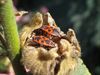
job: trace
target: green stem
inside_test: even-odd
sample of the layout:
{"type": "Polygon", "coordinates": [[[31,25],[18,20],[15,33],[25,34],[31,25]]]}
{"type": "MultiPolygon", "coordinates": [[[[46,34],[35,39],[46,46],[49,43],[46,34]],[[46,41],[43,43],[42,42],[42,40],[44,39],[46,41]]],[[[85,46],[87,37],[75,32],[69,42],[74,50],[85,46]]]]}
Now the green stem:
{"type": "Polygon", "coordinates": [[[13,8],[12,4],[12,0],[0,0],[0,14],[1,20],[0,18],[1,22],[2,27],[3,25],[6,40],[7,41],[8,49],[10,54],[9,54],[11,59],[13,60],[19,52],[20,48],[19,39],[17,28],[16,21],[15,20],[14,11],[12,10],[13,8]]]}
{"type": "Polygon", "coordinates": [[[9,57],[11,61],[14,68],[16,74],[19,75],[26,75],[21,73],[24,72],[22,73],[26,72],[22,70],[23,68],[20,64],[19,60],[20,62],[20,55],[19,57],[20,49],[20,44],[19,37],[17,29],[17,26],[14,14],[13,5],[12,0],[0,0],[0,22],[3,27],[6,41],[7,45],[7,49],[9,53],[9,57]]]}

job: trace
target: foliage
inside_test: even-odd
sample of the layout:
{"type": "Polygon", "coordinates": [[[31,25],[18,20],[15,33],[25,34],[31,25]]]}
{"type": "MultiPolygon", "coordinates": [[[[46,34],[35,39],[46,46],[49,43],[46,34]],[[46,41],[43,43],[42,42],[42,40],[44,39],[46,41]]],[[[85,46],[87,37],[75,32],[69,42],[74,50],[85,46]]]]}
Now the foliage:
{"type": "Polygon", "coordinates": [[[75,70],[73,70],[75,71],[70,74],[72,75],[91,75],[88,70],[87,70],[85,65],[84,65],[82,60],[80,59],[77,61],[79,62],[75,70]]]}

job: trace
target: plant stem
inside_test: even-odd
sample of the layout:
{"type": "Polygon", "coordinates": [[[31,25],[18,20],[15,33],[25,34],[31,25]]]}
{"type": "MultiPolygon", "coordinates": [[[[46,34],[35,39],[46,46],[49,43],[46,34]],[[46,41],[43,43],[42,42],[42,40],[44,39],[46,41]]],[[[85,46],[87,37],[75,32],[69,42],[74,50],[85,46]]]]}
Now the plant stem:
{"type": "Polygon", "coordinates": [[[12,4],[12,0],[0,0],[0,14],[1,20],[0,18],[1,22],[2,27],[3,25],[6,40],[7,41],[8,49],[10,54],[9,54],[11,59],[13,60],[19,52],[20,48],[19,37],[18,35],[16,21],[15,20],[14,11],[12,10],[13,8],[12,4]]]}
{"type": "Polygon", "coordinates": [[[7,45],[7,49],[9,53],[10,54],[8,54],[14,68],[16,75],[26,75],[21,73],[24,72],[22,73],[26,72],[22,70],[23,68],[20,64],[20,55],[19,57],[20,50],[20,46],[19,37],[17,29],[17,26],[14,14],[13,5],[12,0],[0,0],[0,23],[3,27],[6,41],[7,45]]]}

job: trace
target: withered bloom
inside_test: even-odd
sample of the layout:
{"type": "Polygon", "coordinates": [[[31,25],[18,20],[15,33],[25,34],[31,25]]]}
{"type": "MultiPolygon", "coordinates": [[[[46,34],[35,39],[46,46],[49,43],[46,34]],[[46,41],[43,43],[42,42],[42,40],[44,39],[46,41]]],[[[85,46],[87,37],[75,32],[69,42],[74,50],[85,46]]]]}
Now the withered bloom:
{"type": "Polygon", "coordinates": [[[29,69],[32,74],[35,75],[69,75],[71,71],[73,71],[77,65],[77,61],[81,54],[81,52],[80,47],[75,34],[74,30],[70,29],[66,32],[68,33],[66,34],[62,31],[60,29],[56,24],[54,20],[49,13],[45,13],[45,14],[38,12],[32,17],[32,18],[28,25],[27,25],[23,28],[21,33],[20,35],[22,51],[22,57],[21,61],[24,66],[28,69],[29,69]]]}

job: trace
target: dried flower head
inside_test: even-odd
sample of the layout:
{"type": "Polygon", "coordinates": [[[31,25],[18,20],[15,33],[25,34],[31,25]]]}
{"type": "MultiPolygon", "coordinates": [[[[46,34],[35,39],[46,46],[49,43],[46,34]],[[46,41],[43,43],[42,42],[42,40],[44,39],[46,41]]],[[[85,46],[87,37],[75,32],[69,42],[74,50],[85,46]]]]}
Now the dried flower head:
{"type": "Polygon", "coordinates": [[[35,14],[29,23],[29,25],[24,27],[22,32],[21,33],[21,37],[22,53],[22,58],[21,60],[23,64],[26,68],[30,70],[33,75],[68,75],[70,72],[71,70],[72,72],[77,64],[77,60],[80,56],[80,47],[78,42],[76,38],[76,36],[74,30],[70,29],[68,30],[67,34],[60,30],[60,28],[56,25],[54,20],[49,13],[43,14],[38,12],[38,13],[35,14]]]}

